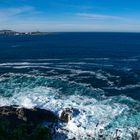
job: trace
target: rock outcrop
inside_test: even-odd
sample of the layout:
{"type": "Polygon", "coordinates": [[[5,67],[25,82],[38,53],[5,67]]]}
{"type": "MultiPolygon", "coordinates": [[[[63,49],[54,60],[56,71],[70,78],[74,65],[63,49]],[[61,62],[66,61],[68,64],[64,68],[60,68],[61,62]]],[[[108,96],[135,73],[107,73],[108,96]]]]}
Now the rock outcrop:
{"type": "Polygon", "coordinates": [[[53,122],[57,120],[58,119],[56,115],[52,112],[48,110],[36,108],[32,109],[22,108],[15,106],[3,106],[5,107],[0,107],[0,119],[5,119],[3,118],[10,119],[18,120],[20,121],[31,122],[31,121],[35,123],[40,123],[44,121],[51,122],[53,122]]]}
{"type": "Polygon", "coordinates": [[[66,108],[62,110],[59,112],[59,118],[60,120],[68,123],[71,119],[72,121],[72,113],[73,113],[72,109],[68,108],[66,108]]]}
{"type": "Polygon", "coordinates": [[[43,127],[43,122],[48,122],[52,124],[52,126],[58,121],[58,117],[52,112],[47,110],[37,108],[31,109],[21,108],[17,106],[3,106],[5,107],[0,107],[0,140],[28,140],[32,139],[39,140],[48,140],[52,138],[51,133],[53,127],[43,127]]]}
{"type": "Polygon", "coordinates": [[[80,114],[80,111],[78,109],[72,108],[66,108],[62,109],[59,113],[59,119],[62,121],[68,123],[71,119],[72,121],[72,117],[73,118],[80,114]]]}

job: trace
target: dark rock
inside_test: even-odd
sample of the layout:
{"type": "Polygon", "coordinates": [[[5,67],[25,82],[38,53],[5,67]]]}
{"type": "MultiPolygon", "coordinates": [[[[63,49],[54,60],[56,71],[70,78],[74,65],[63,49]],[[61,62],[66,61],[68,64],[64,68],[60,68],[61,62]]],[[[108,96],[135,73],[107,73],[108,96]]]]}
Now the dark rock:
{"type": "Polygon", "coordinates": [[[71,120],[73,120],[71,119],[79,115],[80,113],[80,111],[78,109],[74,108],[64,108],[66,109],[62,109],[59,113],[59,118],[61,121],[68,122],[71,120]]]}
{"type": "Polygon", "coordinates": [[[36,108],[32,109],[20,108],[16,106],[3,106],[5,107],[0,107],[0,119],[4,118],[16,120],[20,120],[22,121],[29,122],[40,123],[45,121],[49,122],[53,122],[57,120],[58,119],[56,115],[53,112],[43,109],[36,108]]]}
{"type": "Polygon", "coordinates": [[[69,108],[65,108],[64,110],[60,111],[59,116],[59,118],[60,120],[68,123],[72,118],[72,115],[73,111],[69,108]]]}
{"type": "Polygon", "coordinates": [[[46,110],[37,108],[33,109],[19,108],[21,107],[15,106],[3,106],[5,107],[0,107],[0,140],[25,140],[23,139],[28,140],[32,139],[39,140],[47,140],[51,139],[51,132],[53,128],[47,128],[42,126],[43,122],[49,122],[53,124],[54,124],[57,122],[58,118],[53,112],[46,110]]]}

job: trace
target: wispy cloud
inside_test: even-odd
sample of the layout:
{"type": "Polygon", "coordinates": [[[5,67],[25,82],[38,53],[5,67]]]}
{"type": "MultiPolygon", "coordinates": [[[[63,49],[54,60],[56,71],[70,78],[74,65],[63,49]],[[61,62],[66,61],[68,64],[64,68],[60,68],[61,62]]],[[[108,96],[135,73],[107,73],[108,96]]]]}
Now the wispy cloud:
{"type": "Polygon", "coordinates": [[[103,20],[108,19],[124,19],[122,17],[109,15],[96,14],[92,13],[76,13],[77,16],[91,19],[103,20]]]}
{"type": "Polygon", "coordinates": [[[16,7],[6,8],[0,9],[0,16],[13,16],[28,12],[33,10],[34,8],[30,6],[24,6],[20,7],[16,7]]]}
{"type": "Polygon", "coordinates": [[[20,16],[24,14],[29,13],[34,11],[34,7],[28,6],[23,6],[21,7],[16,7],[4,8],[0,9],[0,15],[1,19],[0,17],[0,22],[12,20],[11,19],[13,20],[19,16],[20,16]]]}

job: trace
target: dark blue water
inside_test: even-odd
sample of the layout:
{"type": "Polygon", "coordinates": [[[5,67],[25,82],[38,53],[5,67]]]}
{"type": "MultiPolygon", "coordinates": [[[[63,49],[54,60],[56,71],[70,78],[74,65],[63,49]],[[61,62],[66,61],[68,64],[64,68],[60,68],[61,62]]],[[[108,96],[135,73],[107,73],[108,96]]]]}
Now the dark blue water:
{"type": "MultiPolygon", "coordinates": [[[[101,79],[99,80],[94,77],[90,77],[90,74],[84,75],[80,80],[80,74],[76,81],[90,84],[94,87],[104,89],[107,95],[125,94],[134,98],[140,101],[140,87],[138,86],[134,87],[135,85],[139,85],[140,79],[140,34],[136,33],[54,33],[44,36],[0,36],[0,60],[2,63],[13,62],[22,62],[27,61],[25,62],[31,61],[27,59],[33,59],[32,61],[36,62],[37,59],[62,59],[60,60],[49,60],[55,64],[53,65],[58,65],[61,63],[78,63],[76,64],[68,64],[68,65],[77,69],[76,66],[83,70],[94,71],[101,71],[104,75],[108,73],[116,76],[120,76],[119,78],[113,77],[109,77],[111,82],[113,82],[113,85],[111,89],[108,89],[108,85],[107,81],[101,79]],[[118,89],[129,85],[133,86],[132,88],[128,88],[120,90],[118,89]],[[77,64],[81,62],[85,64],[77,64]]],[[[0,72],[4,72],[4,70],[11,70],[2,68],[0,72]]],[[[76,77],[71,77],[70,80],[72,80],[76,77]]],[[[15,70],[13,68],[11,72],[15,70]]]]}
{"type": "Polygon", "coordinates": [[[140,48],[139,50],[140,42],[140,34],[136,33],[55,33],[50,35],[42,36],[20,36],[0,37],[0,45],[1,49],[0,56],[1,59],[25,59],[29,58],[33,59],[44,58],[78,58],[99,57],[120,58],[125,58],[134,57],[140,54],[140,48]]]}
{"type": "MultiPolygon", "coordinates": [[[[87,119],[91,121],[92,123],[100,121],[101,117],[103,117],[101,125],[103,127],[107,130],[113,129],[119,127],[128,129],[128,127],[136,128],[140,126],[139,122],[140,114],[140,103],[139,105],[140,97],[140,33],[52,33],[44,36],[0,36],[0,98],[1,96],[0,105],[15,104],[26,106],[38,106],[42,108],[46,103],[53,111],[58,112],[62,108],[69,105],[73,107],[80,108],[81,113],[83,111],[87,119]],[[90,112],[92,107],[100,111],[90,112]],[[55,107],[51,102],[55,100],[57,107],[55,107]],[[87,106],[86,110],[84,110],[83,106],[87,106]],[[112,112],[112,118],[109,117],[112,112]],[[106,114],[102,113],[103,109],[106,114]],[[49,103],[46,98],[49,98],[49,103]],[[81,97],[84,103],[81,102],[81,97]],[[23,98],[25,102],[22,103],[23,98]],[[93,102],[89,101],[90,98],[93,102]],[[124,117],[129,116],[127,119],[124,117]],[[103,114],[108,116],[102,116],[103,114]],[[65,98],[70,100],[62,99],[65,98]],[[108,118],[106,122],[106,118],[108,118]]],[[[86,130],[90,130],[92,128],[87,128],[92,124],[88,124],[86,130]]],[[[81,129],[83,125],[84,119],[81,120],[81,129]]],[[[84,116],[82,115],[78,117],[84,116]]]]}

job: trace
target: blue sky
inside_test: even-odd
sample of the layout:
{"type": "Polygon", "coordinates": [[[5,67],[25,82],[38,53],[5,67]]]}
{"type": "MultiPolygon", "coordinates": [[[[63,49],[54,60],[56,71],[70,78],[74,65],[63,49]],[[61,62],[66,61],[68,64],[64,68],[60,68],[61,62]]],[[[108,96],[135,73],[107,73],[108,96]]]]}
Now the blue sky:
{"type": "Polygon", "coordinates": [[[0,0],[0,29],[11,29],[19,31],[33,31],[37,30],[44,31],[51,31],[55,32],[62,31],[107,31],[130,32],[140,32],[140,0],[0,0]]]}

